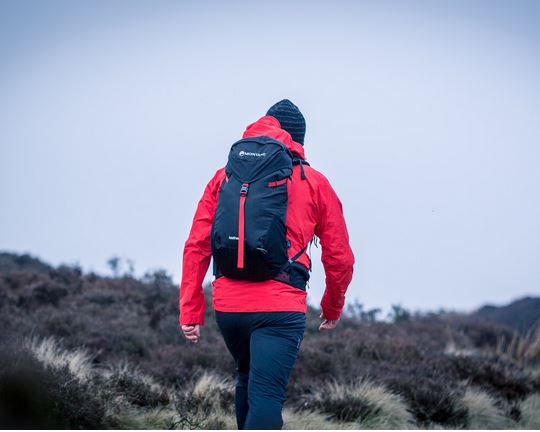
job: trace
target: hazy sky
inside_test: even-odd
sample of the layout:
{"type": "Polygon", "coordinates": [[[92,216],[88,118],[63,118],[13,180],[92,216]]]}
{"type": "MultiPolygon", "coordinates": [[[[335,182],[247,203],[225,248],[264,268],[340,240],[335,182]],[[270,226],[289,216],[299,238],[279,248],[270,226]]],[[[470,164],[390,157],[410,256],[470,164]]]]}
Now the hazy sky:
{"type": "MultiPolygon", "coordinates": [[[[263,115],[274,102],[288,97],[302,109],[307,121],[305,147],[308,161],[327,176],[342,199],[357,263],[347,299],[356,298],[370,308],[398,303],[411,308],[472,308],[486,302],[502,303],[523,295],[540,293],[540,33],[540,1],[190,2],[172,1],[14,1],[0,1],[0,249],[34,254],[54,264],[79,262],[84,269],[107,273],[106,260],[114,254],[135,260],[138,275],[161,266],[180,279],[182,250],[197,202],[208,179],[225,163],[229,145],[240,138],[245,126],[263,115]]],[[[325,285],[319,250],[312,248],[315,262],[308,300],[318,305],[325,285]]]]}

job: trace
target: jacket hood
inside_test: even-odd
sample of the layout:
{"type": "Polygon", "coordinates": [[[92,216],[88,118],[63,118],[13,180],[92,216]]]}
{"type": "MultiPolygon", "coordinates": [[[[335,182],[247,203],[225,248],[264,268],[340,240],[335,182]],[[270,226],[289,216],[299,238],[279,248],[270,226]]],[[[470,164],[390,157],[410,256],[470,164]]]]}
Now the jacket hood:
{"type": "Polygon", "coordinates": [[[248,126],[243,134],[242,138],[246,138],[258,136],[267,136],[281,142],[294,154],[298,155],[301,159],[305,159],[304,147],[299,143],[294,141],[289,133],[282,128],[278,120],[271,116],[266,115],[248,126]]]}

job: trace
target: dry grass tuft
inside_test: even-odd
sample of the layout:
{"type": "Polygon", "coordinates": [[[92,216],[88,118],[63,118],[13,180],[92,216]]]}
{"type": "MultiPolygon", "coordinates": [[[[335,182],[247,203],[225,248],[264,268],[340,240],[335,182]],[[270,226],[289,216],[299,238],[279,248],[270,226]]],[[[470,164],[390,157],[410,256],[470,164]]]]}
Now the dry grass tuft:
{"type": "Polygon", "coordinates": [[[454,340],[450,336],[450,339],[445,346],[444,353],[448,355],[459,356],[474,356],[479,354],[480,350],[476,349],[467,348],[459,347],[454,340]]]}
{"type": "Polygon", "coordinates": [[[520,406],[521,416],[519,424],[519,427],[525,429],[540,429],[540,394],[532,394],[523,401],[520,406]]]}
{"type": "Polygon", "coordinates": [[[100,370],[100,374],[106,379],[121,378],[128,380],[128,379],[142,384],[152,391],[157,393],[164,392],[168,392],[168,389],[156,382],[154,378],[142,372],[137,368],[125,361],[112,365],[105,369],[100,370]]]}
{"type": "Polygon", "coordinates": [[[76,350],[70,351],[60,348],[55,339],[51,337],[40,339],[34,337],[26,339],[23,344],[25,348],[29,350],[35,357],[39,361],[46,366],[58,370],[66,368],[81,382],[87,382],[92,373],[92,357],[84,350],[76,350]]]}
{"type": "Polygon", "coordinates": [[[334,381],[325,384],[314,390],[312,405],[322,412],[327,414],[330,419],[345,422],[355,422],[357,428],[366,429],[408,429],[414,427],[414,420],[405,403],[400,396],[379,385],[364,379],[352,381],[348,384],[341,384],[334,381]]]}
{"type": "Polygon", "coordinates": [[[174,428],[186,429],[236,429],[236,419],[234,411],[234,385],[230,379],[224,378],[213,372],[204,371],[193,379],[178,396],[176,402],[176,410],[177,414],[175,418],[174,428]]]}
{"type": "Polygon", "coordinates": [[[334,430],[338,429],[343,430],[353,430],[358,428],[357,424],[353,422],[341,422],[329,419],[329,416],[315,411],[309,411],[305,410],[297,412],[287,408],[283,409],[283,418],[284,422],[283,429],[286,430],[334,430]]]}
{"type": "Polygon", "coordinates": [[[115,412],[112,416],[123,429],[138,430],[165,429],[169,429],[174,425],[177,418],[175,410],[168,407],[161,407],[159,408],[154,408],[149,410],[145,410],[130,408],[115,412]]]}
{"type": "Polygon", "coordinates": [[[232,406],[234,402],[235,387],[231,380],[223,377],[214,372],[204,371],[201,375],[195,378],[184,394],[184,398],[189,398],[196,401],[208,411],[214,410],[221,411],[228,411],[232,406]]]}
{"type": "Polygon", "coordinates": [[[204,398],[209,397],[215,401],[215,396],[221,394],[234,393],[235,387],[231,380],[220,376],[215,373],[206,371],[195,380],[191,393],[195,396],[204,398]]]}
{"type": "Polygon", "coordinates": [[[511,359],[519,365],[523,367],[534,363],[540,361],[540,324],[538,326],[530,330],[523,336],[516,332],[514,333],[509,341],[503,336],[498,342],[496,350],[498,355],[511,359]]]}
{"type": "Polygon", "coordinates": [[[469,387],[466,391],[463,397],[462,402],[467,411],[467,425],[469,429],[506,429],[512,427],[514,422],[506,417],[504,411],[497,406],[497,401],[491,396],[485,392],[479,389],[469,387]]]}

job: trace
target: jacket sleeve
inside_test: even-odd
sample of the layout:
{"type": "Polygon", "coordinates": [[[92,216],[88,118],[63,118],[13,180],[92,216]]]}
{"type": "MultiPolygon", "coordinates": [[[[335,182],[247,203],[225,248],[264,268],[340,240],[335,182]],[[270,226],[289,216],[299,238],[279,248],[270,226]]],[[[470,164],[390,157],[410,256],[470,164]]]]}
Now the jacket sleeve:
{"type": "Polygon", "coordinates": [[[204,324],[205,300],[202,284],[211,260],[211,245],[210,241],[211,229],[216,209],[220,185],[225,176],[223,167],[217,172],[207,185],[197,207],[190,232],[185,244],[183,254],[182,279],[180,287],[180,299],[179,303],[180,315],[180,325],[197,324],[204,324]]]}
{"type": "Polygon", "coordinates": [[[346,291],[352,279],[355,259],[349,243],[349,237],[343,213],[342,205],[337,195],[326,178],[322,177],[318,190],[318,221],[314,232],[319,237],[322,250],[322,260],[326,277],[326,287],[320,304],[325,318],[331,320],[336,320],[340,317],[344,304],[346,291]]]}

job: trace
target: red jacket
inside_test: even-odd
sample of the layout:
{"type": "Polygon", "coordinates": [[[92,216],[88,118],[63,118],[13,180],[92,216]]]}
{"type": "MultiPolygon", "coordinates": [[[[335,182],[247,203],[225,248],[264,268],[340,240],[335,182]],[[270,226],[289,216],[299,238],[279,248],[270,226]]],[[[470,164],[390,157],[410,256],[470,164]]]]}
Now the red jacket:
{"type": "MultiPolygon", "coordinates": [[[[315,235],[319,238],[322,249],[322,260],[326,276],[326,289],[320,302],[325,319],[335,320],[339,319],[344,303],[346,290],[352,278],[354,259],[340,201],[327,179],[319,172],[307,165],[303,166],[305,180],[301,180],[300,165],[294,165],[291,183],[287,182],[289,199],[286,218],[287,238],[291,241],[290,257],[305,247],[315,235]]],[[[219,188],[225,177],[225,169],[221,167],[207,185],[197,208],[190,233],[184,247],[182,279],[180,290],[180,324],[203,324],[205,305],[202,284],[211,260],[210,232],[217,204],[219,188]]],[[[213,281],[213,306],[215,310],[231,312],[292,311],[306,312],[306,292],[282,282],[272,280],[261,282],[234,280],[223,276],[213,281]]],[[[264,116],[247,127],[242,137],[268,136],[283,142],[290,150],[304,159],[304,147],[291,139],[290,134],[281,128],[278,120],[270,116],[264,116]]],[[[311,259],[305,252],[297,261],[309,268],[311,259]]]]}

